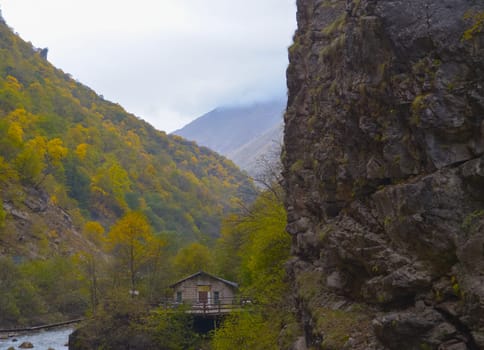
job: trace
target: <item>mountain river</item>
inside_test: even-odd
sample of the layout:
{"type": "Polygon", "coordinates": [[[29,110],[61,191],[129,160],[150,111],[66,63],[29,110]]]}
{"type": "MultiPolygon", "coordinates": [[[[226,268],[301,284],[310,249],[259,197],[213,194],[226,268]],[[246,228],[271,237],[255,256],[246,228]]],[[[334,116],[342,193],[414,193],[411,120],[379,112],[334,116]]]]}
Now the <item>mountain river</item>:
{"type": "Polygon", "coordinates": [[[49,330],[25,333],[17,334],[19,335],[5,339],[0,339],[0,350],[6,350],[12,347],[17,350],[21,344],[26,341],[32,343],[34,347],[33,349],[45,350],[49,349],[60,350],[68,350],[67,344],[69,335],[75,330],[71,327],[65,327],[63,328],[58,328],[49,330]]]}

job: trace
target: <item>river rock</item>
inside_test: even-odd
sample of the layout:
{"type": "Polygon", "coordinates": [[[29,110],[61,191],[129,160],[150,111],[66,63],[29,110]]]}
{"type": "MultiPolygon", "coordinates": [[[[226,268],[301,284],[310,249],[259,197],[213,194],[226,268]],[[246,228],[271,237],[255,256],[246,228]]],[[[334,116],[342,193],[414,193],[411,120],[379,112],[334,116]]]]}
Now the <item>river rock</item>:
{"type": "Polygon", "coordinates": [[[31,343],[27,341],[25,342],[23,342],[20,346],[19,344],[19,348],[23,349],[27,349],[34,348],[34,345],[31,343]]]}

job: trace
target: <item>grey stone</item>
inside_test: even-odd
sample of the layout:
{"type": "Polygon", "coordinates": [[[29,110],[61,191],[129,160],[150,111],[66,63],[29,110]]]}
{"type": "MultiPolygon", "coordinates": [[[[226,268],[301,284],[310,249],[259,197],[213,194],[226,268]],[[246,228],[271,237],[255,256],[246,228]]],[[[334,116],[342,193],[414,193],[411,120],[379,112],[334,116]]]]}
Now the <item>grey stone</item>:
{"type": "Polygon", "coordinates": [[[304,337],[299,337],[295,343],[294,344],[291,350],[307,350],[306,342],[304,337]]]}
{"type": "Polygon", "coordinates": [[[461,0],[298,0],[298,28],[289,54],[288,81],[288,106],[285,118],[285,151],[283,175],[290,233],[296,235],[292,249],[294,257],[288,265],[289,276],[309,271],[315,275],[317,265],[323,285],[311,293],[302,293],[308,286],[294,286],[298,314],[306,331],[316,339],[323,339],[316,326],[318,314],[313,305],[326,306],[342,299],[349,305],[360,302],[373,311],[361,311],[361,316],[375,319],[373,331],[350,333],[347,347],[355,349],[419,349],[426,346],[436,349],[462,349],[474,346],[484,347],[482,337],[484,306],[484,157],[484,34],[479,32],[471,41],[462,40],[462,35],[471,24],[464,14],[484,12],[484,2],[461,0]],[[291,166],[299,161],[314,165],[301,168],[291,166]]]}

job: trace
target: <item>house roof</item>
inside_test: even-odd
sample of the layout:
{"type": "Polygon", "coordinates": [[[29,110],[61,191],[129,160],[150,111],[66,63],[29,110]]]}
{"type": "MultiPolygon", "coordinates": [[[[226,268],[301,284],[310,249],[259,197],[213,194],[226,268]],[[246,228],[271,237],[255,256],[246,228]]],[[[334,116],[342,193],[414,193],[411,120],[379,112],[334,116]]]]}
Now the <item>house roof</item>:
{"type": "Polygon", "coordinates": [[[219,281],[231,286],[231,287],[238,288],[238,284],[234,282],[226,280],[208,273],[203,271],[200,271],[196,273],[186,277],[170,285],[172,288],[187,280],[194,278],[198,276],[203,275],[207,276],[211,278],[219,281]]]}

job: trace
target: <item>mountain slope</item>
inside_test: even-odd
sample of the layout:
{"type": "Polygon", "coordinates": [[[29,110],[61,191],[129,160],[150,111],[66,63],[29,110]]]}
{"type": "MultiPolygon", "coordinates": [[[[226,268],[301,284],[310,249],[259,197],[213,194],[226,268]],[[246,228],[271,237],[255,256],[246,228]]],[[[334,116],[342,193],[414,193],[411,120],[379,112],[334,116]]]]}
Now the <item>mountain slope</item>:
{"type": "Polygon", "coordinates": [[[227,157],[232,160],[242,169],[246,170],[251,176],[257,176],[258,172],[262,171],[260,161],[263,160],[275,160],[279,158],[282,141],[283,122],[275,125],[264,133],[244,144],[238,148],[228,153],[227,157]]]}
{"type": "Polygon", "coordinates": [[[181,129],[173,133],[194,141],[201,145],[208,147],[228,157],[243,169],[253,174],[257,171],[254,167],[257,156],[263,153],[260,149],[267,149],[281,140],[283,131],[281,127],[283,111],[285,107],[285,101],[275,100],[267,102],[238,107],[234,106],[218,108],[198,118],[181,129]],[[253,148],[257,143],[258,148],[253,148]],[[252,142],[254,146],[249,146],[252,142]]]}
{"type": "MultiPolygon", "coordinates": [[[[73,80],[69,75],[54,67],[42,57],[42,52],[12,33],[12,31],[0,20],[0,197],[3,201],[3,209],[0,213],[0,245],[5,246],[5,240],[22,245],[20,237],[25,234],[33,237],[32,229],[20,230],[18,212],[29,211],[26,201],[32,191],[42,196],[44,205],[60,207],[71,218],[75,227],[79,228],[87,221],[98,220],[106,229],[128,210],[138,210],[147,215],[156,232],[170,232],[189,240],[204,240],[218,236],[221,217],[234,208],[234,198],[249,199],[253,193],[252,183],[230,161],[209,150],[176,136],[167,135],[127,112],[119,105],[106,101],[89,88],[73,80]]],[[[39,238],[49,234],[60,235],[40,217],[35,225],[39,238]]],[[[12,251],[26,252],[13,246],[12,251]]]]}

